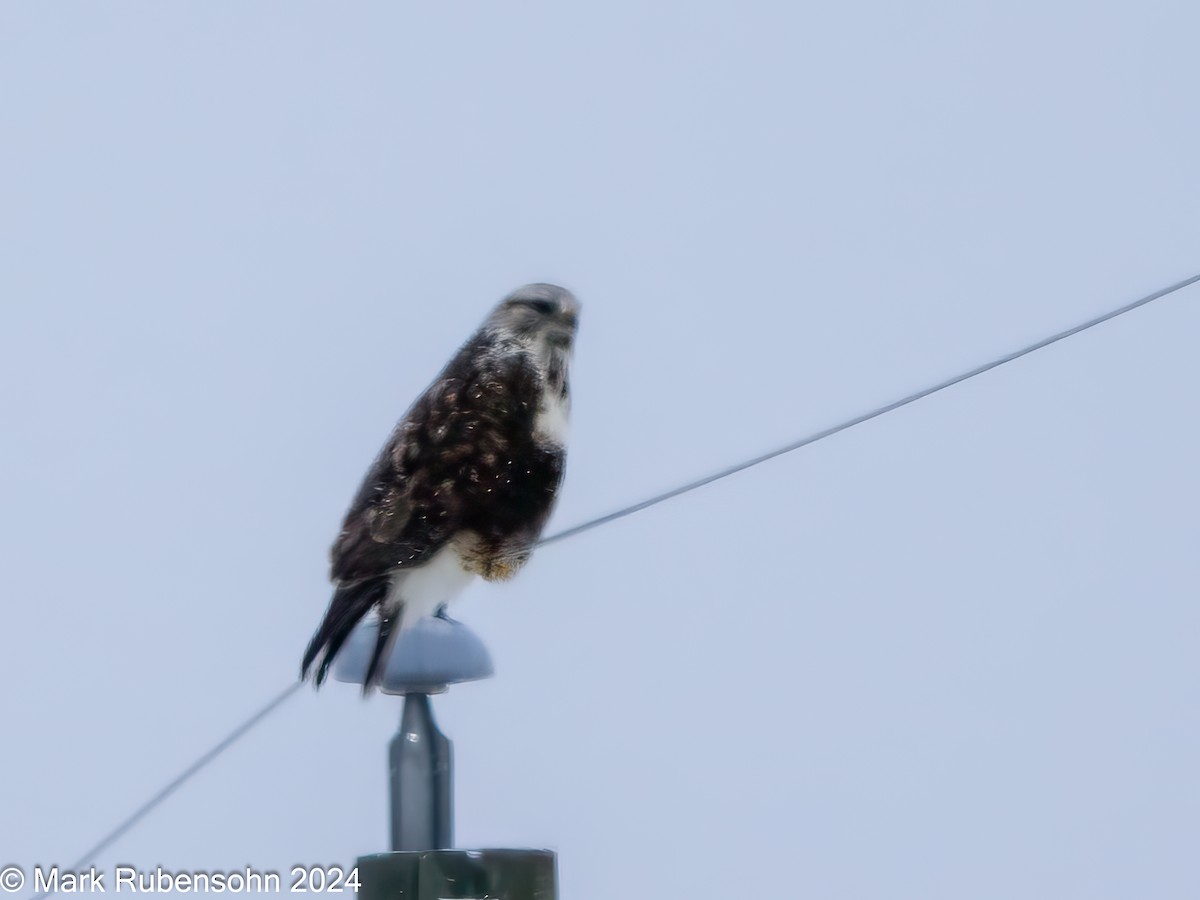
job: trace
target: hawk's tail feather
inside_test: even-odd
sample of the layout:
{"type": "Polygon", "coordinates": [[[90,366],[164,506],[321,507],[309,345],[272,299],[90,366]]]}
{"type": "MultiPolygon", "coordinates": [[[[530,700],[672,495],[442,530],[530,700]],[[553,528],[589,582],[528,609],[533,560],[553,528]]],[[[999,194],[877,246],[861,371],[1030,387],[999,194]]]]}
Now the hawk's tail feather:
{"type": "Polygon", "coordinates": [[[301,678],[307,678],[310,669],[319,655],[321,659],[313,679],[316,686],[320,686],[327,677],[328,670],[337,654],[359,621],[386,593],[388,586],[388,578],[377,578],[336,589],[324,619],[307,647],[302,661],[301,678]]]}
{"type": "Polygon", "coordinates": [[[381,668],[390,654],[391,648],[399,634],[399,628],[404,612],[404,608],[402,604],[394,613],[389,614],[383,613],[380,617],[378,634],[374,650],[363,681],[363,692],[366,696],[377,684],[382,674],[381,668]]]}

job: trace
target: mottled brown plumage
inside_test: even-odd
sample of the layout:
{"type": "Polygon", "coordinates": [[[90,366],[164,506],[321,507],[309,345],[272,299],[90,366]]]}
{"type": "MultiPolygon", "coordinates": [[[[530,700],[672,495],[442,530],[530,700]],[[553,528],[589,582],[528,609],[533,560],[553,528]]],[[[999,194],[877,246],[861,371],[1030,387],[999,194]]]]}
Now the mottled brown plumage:
{"type": "Polygon", "coordinates": [[[332,549],[331,576],[337,588],[324,621],[304,654],[303,675],[320,655],[315,681],[319,684],[353,626],[371,609],[378,609],[381,621],[379,643],[365,687],[375,678],[390,636],[407,604],[425,604],[434,591],[424,579],[405,580],[406,575],[433,565],[438,554],[448,550],[454,559],[449,568],[497,581],[512,577],[528,558],[552,510],[564,472],[565,415],[569,405],[568,366],[579,306],[570,293],[551,285],[529,285],[506,298],[405,415],[374,462],[353,501],[332,549]]]}

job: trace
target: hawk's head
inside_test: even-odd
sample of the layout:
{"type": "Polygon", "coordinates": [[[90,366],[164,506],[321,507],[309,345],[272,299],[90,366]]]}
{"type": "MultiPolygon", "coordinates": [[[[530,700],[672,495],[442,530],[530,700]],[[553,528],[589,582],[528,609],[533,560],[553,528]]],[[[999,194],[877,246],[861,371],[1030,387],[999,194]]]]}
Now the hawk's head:
{"type": "Polygon", "coordinates": [[[580,304],[569,290],[550,284],[536,283],[518,288],[501,301],[488,319],[487,326],[499,331],[508,333],[530,343],[541,344],[563,351],[570,349],[577,327],[580,304]]]}

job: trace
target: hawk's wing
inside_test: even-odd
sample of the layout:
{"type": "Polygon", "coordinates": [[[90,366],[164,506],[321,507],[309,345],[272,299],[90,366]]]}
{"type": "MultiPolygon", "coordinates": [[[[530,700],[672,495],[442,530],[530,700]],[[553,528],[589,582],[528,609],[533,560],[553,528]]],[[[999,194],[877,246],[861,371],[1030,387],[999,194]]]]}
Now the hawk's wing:
{"type": "Polygon", "coordinates": [[[402,419],[369,470],[349,510],[331,552],[331,575],[337,588],[325,618],[305,653],[303,671],[324,651],[316,681],[321,682],[327,666],[359,619],[386,596],[388,584],[395,570],[422,565],[463,530],[473,532],[489,549],[500,550],[512,542],[523,545],[535,539],[547,515],[562,472],[561,453],[535,452],[531,444],[541,385],[539,374],[524,354],[494,345],[491,338],[478,335],[462,349],[402,419]]]}
{"type": "Polygon", "coordinates": [[[538,376],[523,354],[498,352],[485,341],[476,339],[464,347],[400,422],[366,475],[331,551],[333,580],[342,586],[425,563],[462,528],[472,526],[479,511],[500,500],[491,488],[513,456],[514,442],[531,432],[539,388],[538,376]]]}
{"type": "Polygon", "coordinates": [[[444,424],[458,415],[446,399],[443,381],[428,391],[398,426],[368,472],[331,550],[331,578],[343,586],[390,574],[396,567],[417,566],[427,561],[446,543],[458,525],[453,491],[438,483],[442,480],[442,446],[436,439],[444,424]]]}

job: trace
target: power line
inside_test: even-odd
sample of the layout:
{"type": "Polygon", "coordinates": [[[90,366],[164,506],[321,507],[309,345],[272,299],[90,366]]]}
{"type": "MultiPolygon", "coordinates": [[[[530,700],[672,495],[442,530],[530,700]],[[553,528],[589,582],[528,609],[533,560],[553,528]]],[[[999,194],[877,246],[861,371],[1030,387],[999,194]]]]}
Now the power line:
{"type": "MultiPolygon", "coordinates": [[[[229,747],[288,700],[304,685],[296,681],[258,710],[197,759],[129,816],[112,829],[66,871],[78,872],[90,865],[99,854],[119,839],[192,777],[204,768],[229,747]]],[[[53,891],[45,891],[34,896],[31,900],[45,900],[53,891]]]]}
{"type": "MultiPolygon", "coordinates": [[[[631,505],[558,532],[541,540],[538,546],[553,544],[646,509],[847,430],[930,396],[1142,307],[1200,281],[1199,273],[1111,311],[1054,334],[958,375],[756,457],[721,470],[631,505]]],[[[303,683],[297,682],[290,685],[190,765],[168,784],[107,834],[71,868],[77,871],[90,864],[97,855],[121,837],[189,780],[249,731],[298,692],[303,683]]],[[[31,900],[44,900],[49,893],[40,893],[31,900]]]]}
{"type": "Polygon", "coordinates": [[[540,541],[539,546],[551,544],[574,536],[656,505],[842,432],[942,391],[1139,308],[1200,281],[1200,273],[1088,321],[1052,335],[992,361],[880,407],[746,461],[731,466],[635,504],[566,529],[540,541]]]}

